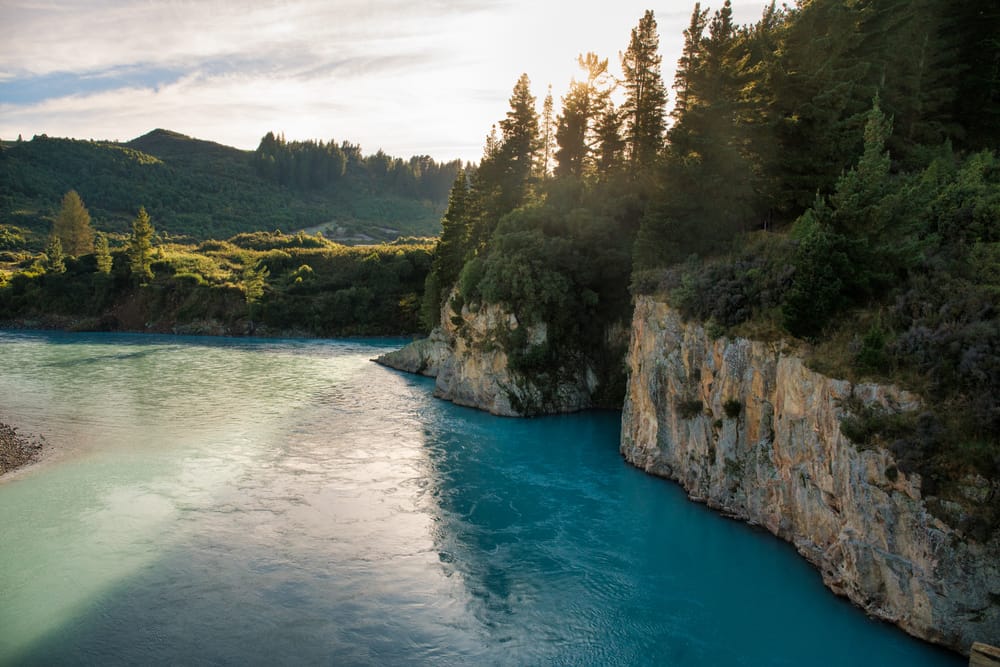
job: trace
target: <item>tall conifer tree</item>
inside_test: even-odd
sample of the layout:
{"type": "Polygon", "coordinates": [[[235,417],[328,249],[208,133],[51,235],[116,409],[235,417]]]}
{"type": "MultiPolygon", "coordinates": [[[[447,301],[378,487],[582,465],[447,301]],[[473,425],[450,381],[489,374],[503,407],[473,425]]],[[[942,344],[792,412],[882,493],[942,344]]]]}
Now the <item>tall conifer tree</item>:
{"type": "Polygon", "coordinates": [[[551,85],[549,85],[547,93],[543,103],[540,132],[541,146],[538,171],[542,179],[552,174],[552,166],[556,149],[556,123],[551,85]]]}
{"type": "Polygon", "coordinates": [[[654,164],[663,145],[665,127],[665,107],[667,97],[661,74],[661,60],[656,22],[652,10],[647,10],[636,28],[632,30],[629,46],[621,57],[626,96],[622,109],[625,120],[628,159],[634,172],[654,164]]]}
{"type": "Polygon", "coordinates": [[[63,247],[58,235],[51,234],[45,249],[45,268],[48,273],[59,274],[66,272],[65,257],[63,247]]]}
{"type": "Polygon", "coordinates": [[[132,230],[128,244],[128,255],[132,274],[138,278],[143,284],[154,276],[151,268],[152,254],[152,242],[155,231],[148,215],[144,207],[140,207],[138,214],[132,224],[132,230]]]}
{"type": "Polygon", "coordinates": [[[536,99],[530,92],[530,80],[527,74],[522,74],[515,85],[510,100],[510,109],[503,120],[499,122],[503,141],[498,157],[502,165],[504,200],[512,208],[521,204],[525,198],[535,159],[541,147],[536,99]]]}
{"type": "Polygon", "coordinates": [[[90,215],[78,194],[75,190],[69,190],[63,198],[61,208],[54,225],[53,231],[59,238],[64,252],[71,256],[80,256],[93,251],[93,233],[90,215]]]}
{"type": "Polygon", "coordinates": [[[98,233],[95,240],[94,249],[97,268],[98,272],[103,274],[107,274],[111,271],[113,262],[109,246],[108,240],[106,235],[102,233],[98,233]]]}

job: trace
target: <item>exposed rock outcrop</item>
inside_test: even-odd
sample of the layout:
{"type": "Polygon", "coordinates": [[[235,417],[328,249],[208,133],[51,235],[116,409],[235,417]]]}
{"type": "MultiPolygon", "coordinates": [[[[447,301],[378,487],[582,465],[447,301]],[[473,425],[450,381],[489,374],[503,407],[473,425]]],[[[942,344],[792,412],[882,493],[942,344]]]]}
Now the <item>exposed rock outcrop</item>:
{"type": "Polygon", "coordinates": [[[794,544],[800,553],[819,568],[826,584],[876,617],[898,624],[909,633],[968,653],[973,641],[1000,642],[1000,536],[980,544],[929,513],[918,475],[899,472],[890,453],[876,448],[860,450],[839,431],[844,399],[851,397],[890,410],[916,409],[919,397],[893,387],[835,380],[811,371],[780,343],[708,338],[702,326],[686,323],[665,304],[644,296],[636,301],[629,357],[630,376],[624,409],[621,451],[628,461],[651,473],[679,481],[692,497],[737,518],[759,525],[794,544]]]}
{"type": "Polygon", "coordinates": [[[376,359],[378,363],[401,370],[436,378],[435,395],[461,405],[475,407],[500,416],[518,416],[577,411],[591,407],[598,380],[593,370],[586,366],[575,373],[558,374],[570,379],[541,384],[511,369],[508,347],[513,334],[523,327],[523,345],[529,348],[546,343],[548,332],[544,324],[523,326],[514,314],[497,304],[463,306],[460,313],[453,313],[450,298],[443,307],[439,327],[435,328],[428,338],[417,340],[403,348],[383,355],[376,359]]]}

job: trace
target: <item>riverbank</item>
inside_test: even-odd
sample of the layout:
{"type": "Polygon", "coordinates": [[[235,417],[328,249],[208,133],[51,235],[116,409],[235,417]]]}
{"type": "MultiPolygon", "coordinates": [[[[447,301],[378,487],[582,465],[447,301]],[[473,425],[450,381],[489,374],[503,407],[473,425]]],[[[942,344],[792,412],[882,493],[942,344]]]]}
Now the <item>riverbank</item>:
{"type": "Polygon", "coordinates": [[[18,433],[16,428],[0,422],[0,476],[35,461],[40,457],[44,442],[43,438],[31,436],[23,436],[18,433]]]}
{"type": "Polygon", "coordinates": [[[228,337],[282,338],[328,339],[333,338],[414,338],[419,335],[415,333],[372,333],[344,331],[327,336],[314,333],[301,328],[278,328],[246,322],[234,327],[221,321],[207,320],[184,322],[154,322],[133,326],[126,326],[118,320],[87,317],[76,317],[56,315],[47,315],[38,317],[0,320],[0,330],[21,331],[60,331],[72,333],[139,333],[177,335],[198,335],[228,337]]]}

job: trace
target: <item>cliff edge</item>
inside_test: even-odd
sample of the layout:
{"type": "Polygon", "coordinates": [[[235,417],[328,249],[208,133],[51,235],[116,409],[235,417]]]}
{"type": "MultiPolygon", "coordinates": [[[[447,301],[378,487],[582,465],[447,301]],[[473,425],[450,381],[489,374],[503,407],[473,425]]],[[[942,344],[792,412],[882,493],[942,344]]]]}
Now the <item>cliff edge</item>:
{"type": "Polygon", "coordinates": [[[547,344],[548,331],[545,324],[523,325],[512,312],[497,304],[464,305],[459,313],[453,313],[450,298],[442,308],[440,323],[427,338],[414,341],[403,348],[380,356],[374,361],[388,367],[436,378],[434,395],[460,405],[478,408],[499,416],[526,416],[579,411],[593,406],[593,396],[599,384],[594,371],[587,365],[568,373],[557,373],[546,382],[517,371],[510,360],[511,338],[517,337],[526,350],[547,344]]]}
{"type": "MultiPolygon", "coordinates": [[[[875,617],[895,623],[912,635],[968,653],[974,641],[1000,642],[1000,535],[981,543],[944,523],[929,511],[918,474],[905,475],[885,449],[857,447],[840,432],[846,399],[896,412],[917,408],[919,397],[890,386],[851,383],[816,374],[782,344],[736,339],[711,339],[700,325],[684,322],[669,306],[646,296],[636,301],[628,360],[630,372],[624,409],[621,450],[627,461],[648,472],[678,481],[691,497],[736,518],[759,525],[791,543],[821,571],[825,584],[875,617]]],[[[995,484],[973,476],[964,487],[970,498],[999,492],[995,484]]]]}

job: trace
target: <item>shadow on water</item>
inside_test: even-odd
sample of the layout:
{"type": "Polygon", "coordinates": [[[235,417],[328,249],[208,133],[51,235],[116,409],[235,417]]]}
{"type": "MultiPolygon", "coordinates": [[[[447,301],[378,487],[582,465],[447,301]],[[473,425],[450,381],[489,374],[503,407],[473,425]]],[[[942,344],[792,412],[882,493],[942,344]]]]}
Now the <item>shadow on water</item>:
{"type": "Polygon", "coordinates": [[[885,664],[962,665],[960,657],[910,638],[897,629],[871,619],[824,588],[819,575],[785,543],[760,530],[725,518],[689,500],[676,484],[651,477],[623,463],[617,451],[621,415],[594,413],[529,420],[504,420],[451,408],[448,420],[436,420],[426,436],[442,485],[433,491],[441,509],[435,543],[445,567],[461,576],[471,600],[469,610],[487,635],[488,661],[507,664],[657,665],[797,665],[814,655],[825,665],[885,664]]]}
{"type": "Polygon", "coordinates": [[[871,620],[823,587],[819,576],[788,544],[688,501],[679,487],[627,466],[618,455],[619,414],[603,412],[525,420],[498,418],[429,398],[432,380],[403,376],[371,364],[355,378],[317,394],[262,453],[206,502],[185,504],[163,529],[177,535],[156,557],[88,602],[84,610],[35,642],[10,664],[355,664],[790,665],[961,665],[964,661],[871,620]]]}
{"type": "Polygon", "coordinates": [[[72,359],[51,362],[44,365],[53,368],[71,368],[75,366],[79,366],[93,364],[101,364],[111,362],[132,360],[150,356],[165,351],[162,349],[145,349],[129,353],[125,353],[106,355],[97,355],[72,359]]]}

